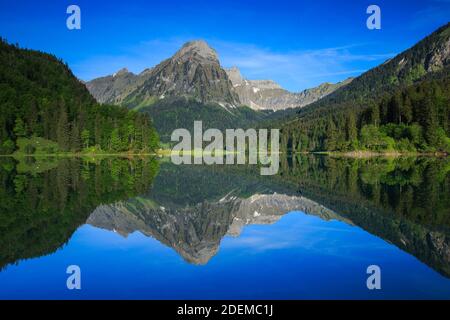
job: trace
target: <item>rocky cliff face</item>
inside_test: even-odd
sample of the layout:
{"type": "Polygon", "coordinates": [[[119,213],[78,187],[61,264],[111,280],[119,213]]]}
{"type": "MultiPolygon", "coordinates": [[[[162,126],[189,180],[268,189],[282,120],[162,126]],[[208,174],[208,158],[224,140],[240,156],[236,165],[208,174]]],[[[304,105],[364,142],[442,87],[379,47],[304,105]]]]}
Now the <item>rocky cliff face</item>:
{"type": "Polygon", "coordinates": [[[135,75],[124,70],[113,75],[93,80],[87,83],[87,87],[93,95],[99,102],[120,104],[135,108],[150,105],[156,101],[168,97],[191,97],[203,103],[216,103],[224,107],[234,107],[240,104],[239,98],[234,90],[225,70],[221,68],[217,53],[205,42],[200,40],[186,43],[174,56],[162,62],[153,68],[146,70],[139,75],[135,75]]]}
{"type": "Polygon", "coordinates": [[[98,101],[102,103],[107,103],[120,104],[126,96],[127,92],[131,92],[137,87],[137,83],[141,80],[141,77],[130,72],[125,68],[120,70],[112,75],[107,76],[95,79],[91,81],[86,83],[87,88],[96,99],[98,101]]]}
{"type": "Polygon", "coordinates": [[[226,70],[229,77],[233,84],[234,89],[237,93],[242,104],[246,105],[255,110],[281,110],[291,108],[303,107],[316,101],[330,94],[341,87],[351,82],[351,78],[337,84],[325,83],[317,87],[305,90],[298,93],[293,93],[284,89],[278,84],[271,80],[248,80],[243,78],[238,68],[234,67],[226,70]]]}

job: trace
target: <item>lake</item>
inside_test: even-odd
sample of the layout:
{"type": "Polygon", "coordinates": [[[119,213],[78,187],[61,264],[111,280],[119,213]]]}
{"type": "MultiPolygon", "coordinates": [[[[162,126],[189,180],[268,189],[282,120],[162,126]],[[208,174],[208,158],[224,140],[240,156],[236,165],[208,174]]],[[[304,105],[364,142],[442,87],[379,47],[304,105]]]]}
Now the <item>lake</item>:
{"type": "Polygon", "coordinates": [[[260,176],[258,167],[245,165],[237,166],[173,165],[168,158],[123,158],[103,157],[76,159],[0,158],[0,299],[398,299],[450,299],[450,160],[443,158],[376,158],[362,159],[296,155],[281,159],[280,170],[276,176],[260,176]],[[66,283],[68,277],[67,266],[79,265],[81,290],[68,290],[66,283]],[[381,289],[369,290],[367,268],[372,265],[379,266],[381,289]]]}

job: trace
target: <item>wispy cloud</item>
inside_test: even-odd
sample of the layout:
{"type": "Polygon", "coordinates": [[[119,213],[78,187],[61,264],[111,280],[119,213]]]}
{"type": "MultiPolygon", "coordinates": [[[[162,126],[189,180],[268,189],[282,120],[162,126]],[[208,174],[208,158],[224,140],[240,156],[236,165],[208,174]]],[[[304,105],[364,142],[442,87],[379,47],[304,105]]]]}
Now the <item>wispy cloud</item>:
{"type": "MultiPolygon", "coordinates": [[[[393,56],[393,53],[383,54],[364,54],[358,53],[368,44],[352,44],[339,47],[311,50],[280,52],[267,48],[260,47],[252,44],[230,42],[211,39],[206,39],[211,46],[215,48],[219,55],[223,67],[237,66],[247,79],[273,79],[289,90],[298,91],[315,86],[326,81],[334,82],[350,76],[355,76],[393,56]]],[[[116,55],[98,56],[80,62],[72,66],[74,71],[81,79],[86,80],[113,73],[119,69],[125,67],[136,73],[153,66],[172,55],[181,47],[183,43],[191,39],[176,39],[145,41],[123,50],[116,55]]]]}
{"type": "Polygon", "coordinates": [[[273,79],[289,89],[295,91],[314,86],[325,81],[336,81],[345,76],[352,76],[360,74],[372,66],[382,62],[394,55],[392,53],[386,54],[356,54],[351,51],[360,45],[351,45],[334,48],[327,48],[314,50],[283,52],[275,52],[269,49],[246,44],[218,42],[216,45],[218,52],[221,53],[222,61],[225,66],[237,65],[248,79],[273,79]]]}

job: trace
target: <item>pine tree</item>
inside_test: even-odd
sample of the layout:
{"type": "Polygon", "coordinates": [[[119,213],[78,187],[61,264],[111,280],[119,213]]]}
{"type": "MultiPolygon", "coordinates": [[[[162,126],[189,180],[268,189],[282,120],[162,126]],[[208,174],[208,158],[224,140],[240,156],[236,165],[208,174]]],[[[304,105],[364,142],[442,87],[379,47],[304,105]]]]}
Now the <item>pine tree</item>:
{"type": "Polygon", "coordinates": [[[121,151],[122,142],[120,138],[119,131],[116,127],[112,132],[111,137],[111,150],[114,151],[121,151]]]}
{"type": "Polygon", "coordinates": [[[95,121],[95,145],[101,147],[101,148],[103,147],[102,144],[101,125],[101,119],[99,115],[100,114],[96,114],[95,121]]]}
{"type": "Polygon", "coordinates": [[[401,107],[401,111],[402,117],[404,123],[409,124],[412,122],[413,116],[412,106],[411,99],[410,100],[409,96],[406,96],[401,107]]]}
{"type": "Polygon", "coordinates": [[[376,126],[379,126],[380,122],[380,108],[378,104],[374,103],[373,103],[370,108],[370,123],[376,126]]]}
{"type": "Polygon", "coordinates": [[[69,127],[67,111],[65,107],[63,106],[60,110],[56,133],[57,135],[57,142],[59,146],[62,151],[68,151],[70,146],[69,131],[69,127]]]}
{"type": "Polygon", "coordinates": [[[70,149],[73,151],[77,152],[81,150],[81,143],[79,130],[77,125],[78,124],[74,122],[71,126],[70,139],[70,149]]]}
{"type": "Polygon", "coordinates": [[[352,141],[356,139],[357,138],[357,134],[356,119],[354,113],[349,113],[347,117],[346,136],[346,137],[348,141],[352,141]]]}
{"type": "Polygon", "coordinates": [[[327,129],[325,143],[325,150],[328,151],[332,151],[336,149],[337,134],[336,130],[336,126],[332,118],[330,116],[328,119],[327,125],[327,129]]]}
{"type": "Polygon", "coordinates": [[[159,136],[156,130],[152,129],[150,130],[149,145],[149,149],[152,151],[156,151],[159,147],[159,136]]]}
{"type": "Polygon", "coordinates": [[[423,107],[425,112],[424,115],[424,134],[425,138],[430,146],[435,147],[438,143],[439,138],[438,129],[439,128],[436,114],[436,110],[434,107],[432,99],[428,94],[423,103],[423,107]]]}
{"type": "Polygon", "coordinates": [[[392,96],[390,101],[389,104],[389,112],[388,119],[389,117],[389,122],[393,122],[398,124],[402,123],[401,102],[400,96],[398,92],[392,96]]]}
{"type": "Polygon", "coordinates": [[[89,130],[85,129],[84,129],[81,134],[81,138],[83,145],[84,148],[89,148],[90,144],[90,134],[89,130]]]}
{"type": "Polygon", "coordinates": [[[19,116],[15,121],[15,125],[13,130],[16,137],[22,137],[26,136],[26,130],[25,125],[23,121],[19,116]]]}

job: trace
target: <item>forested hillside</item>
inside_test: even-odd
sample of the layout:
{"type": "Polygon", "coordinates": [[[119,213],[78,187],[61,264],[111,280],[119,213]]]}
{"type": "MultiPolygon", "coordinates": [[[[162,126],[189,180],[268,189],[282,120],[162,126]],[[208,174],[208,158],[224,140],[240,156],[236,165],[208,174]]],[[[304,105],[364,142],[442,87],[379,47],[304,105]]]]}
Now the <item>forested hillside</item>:
{"type": "Polygon", "coordinates": [[[362,150],[385,151],[423,151],[428,152],[441,151],[446,152],[450,151],[449,114],[450,96],[449,79],[450,25],[449,23],[410,49],[381,65],[367,72],[354,80],[349,84],[321,100],[301,110],[292,118],[277,124],[282,128],[282,144],[284,148],[296,151],[341,151],[362,150]]]}
{"type": "Polygon", "coordinates": [[[139,111],[149,115],[154,120],[154,124],[163,142],[169,142],[171,133],[176,129],[181,128],[187,129],[193,134],[194,121],[202,121],[204,130],[211,128],[216,128],[222,130],[233,128],[244,128],[253,125],[264,118],[267,113],[266,111],[255,111],[247,107],[226,108],[214,103],[202,103],[192,98],[184,97],[167,98],[159,101],[150,106],[141,108],[139,111]]]}
{"type": "Polygon", "coordinates": [[[6,154],[14,152],[20,144],[25,153],[34,153],[44,142],[49,140],[57,143],[45,143],[42,152],[48,153],[65,152],[78,152],[84,149],[95,151],[119,152],[132,150],[137,151],[147,151],[154,150],[158,145],[158,137],[152,125],[150,118],[146,115],[128,111],[124,108],[116,106],[98,104],[92,97],[83,83],[76,79],[66,64],[54,56],[36,51],[22,49],[15,45],[8,44],[5,40],[0,39],[0,154],[6,154]],[[37,136],[45,139],[36,140],[37,136]]]}

